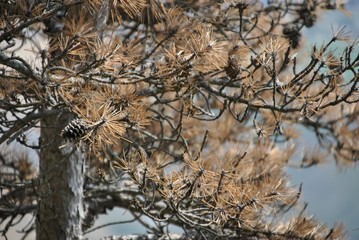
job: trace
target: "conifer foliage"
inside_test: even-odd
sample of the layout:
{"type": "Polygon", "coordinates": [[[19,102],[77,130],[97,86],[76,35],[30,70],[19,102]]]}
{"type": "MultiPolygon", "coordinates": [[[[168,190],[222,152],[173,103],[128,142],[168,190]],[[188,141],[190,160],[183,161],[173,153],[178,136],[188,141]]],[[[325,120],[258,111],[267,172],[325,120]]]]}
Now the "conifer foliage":
{"type": "Polygon", "coordinates": [[[331,228],[318,221],[306,212],[300,198],[301,186],[293,186],[285,170],[287,166],[305,168],[333,159],[341,166],[352,166],[359,160],[359,104],[357,43],[345,26],[333,27],[333,33],[326,42],[315,46],[307,53],[303,48],[302,30],[313,26],[322,12],[345,8],[341,1],[317,0],[270,0],[266,2],[257,0],[200,0],[196,1],[176,0],[61,0],[5,0],[0,2],[0,155],[0,221],[3,227],[0,233],[4,238],[23,216],[36,216],[21,232],[24,238],[36,230],[37,238],[79,239],[96,230],[93,225],[97,217],[116,207],[123,208],[148,230],[149,235],[137,237],[160,239],[341,239],[345,237],[344,227],[339,224],[331,228]],[[317,149],[304,154],[296,146],[304,129],[312,131],[316,137],[317,149]],[[179,234],[171,234],[167,226],[177,226],[184,230],[179,234]],[[72,219],[66,222],[66,209],[77,206],[71,213],[72,219]],[[347,45],[343,48],[334,47],[339,41],[347,45]],[[55,229],[49,225],[52,221],[60,227],[55,229]],[[22,153],[13,149],[21,145],[22,153]],[[35,165],[38,155],[40,166],[35,165]]]}

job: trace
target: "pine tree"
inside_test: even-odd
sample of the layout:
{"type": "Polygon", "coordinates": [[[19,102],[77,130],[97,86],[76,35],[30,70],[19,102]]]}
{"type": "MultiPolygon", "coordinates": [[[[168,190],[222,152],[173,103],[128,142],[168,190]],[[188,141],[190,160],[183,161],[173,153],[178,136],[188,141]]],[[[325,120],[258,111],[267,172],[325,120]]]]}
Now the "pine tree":
{"type": "Polygon", "coordinates": [[[334,28],[326,43],[313,46],[310,53],[303,57],[302,30],[313,26],[322,12],[345,7],[342,3],[325,0],[281,1],[231,0],[218,1],[150,0],[66,0],[60,1],[26,0],[0,2],[0,107],[1,179],[0,220],[4,227],[0,233],[5,237],[18,218],[31,214],[36,217],[23,232],[24,237],[35,231],[37,239],[80,239],[93,230],[93,223],[99,215],[116,207],[124,208],[150,232],[137,238],[175,239],[343,239],[346,233],[342,224],[329,228],[305,212],[305,206],[300,202],[301,186],[292,186],[284,167],[295,164],[299,167],[310,167],[326,160],[328,156],[333,156],[339,165],[354,165],[358,158],[358,77],[359,55],[355,53],[357,44],[345,27],[334,28]],[[299,165],[296,144],[303,128],[313,131],[317,136],[318,151],[306,153],[299,165]],[[183,234],[170,234],[168,225],[182,227],[183,234]],[[38,152],[39,167],[34,166],[35,158],[29,151],[38,152]],[[334,48],[335,42],[343,42],[348,45],[343,49],[334,48]],[[144,216],[153,220],[152,224],[145,222],[144,216]],[[15,150],[14,146],[22,146],[23,151],[15,150]]]}

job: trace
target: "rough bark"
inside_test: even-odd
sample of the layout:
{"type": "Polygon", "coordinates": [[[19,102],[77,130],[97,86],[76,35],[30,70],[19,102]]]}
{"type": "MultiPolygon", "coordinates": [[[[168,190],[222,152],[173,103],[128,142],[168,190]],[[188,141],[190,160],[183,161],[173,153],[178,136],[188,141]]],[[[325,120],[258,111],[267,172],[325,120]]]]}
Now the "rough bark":
{"type": "Polygon", "coordinates": [[[84,154],[77,148],[72,145],[68,144],[64,147],[60,147],[63,143],[59,135],[62,128],[68,120],[69,116],[57,115],[44,119],[41,123],[41,133],[42,149],[40,155],[40,175],[37,217],[36,224],[37,240],[48,239],[81,239],[81,224],[83,216],[83,188],[84,176],[83,165],[84,154]]]}

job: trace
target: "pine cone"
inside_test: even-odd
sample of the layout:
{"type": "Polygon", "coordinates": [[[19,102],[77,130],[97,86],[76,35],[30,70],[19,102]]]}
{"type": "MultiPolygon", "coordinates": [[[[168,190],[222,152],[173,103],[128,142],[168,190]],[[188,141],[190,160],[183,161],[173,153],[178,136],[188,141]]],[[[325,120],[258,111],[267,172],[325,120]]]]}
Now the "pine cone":
{"type": "Polygon", "coordinates": [[[231,79],[236,78],[238,74],[240,74],[241,71],[238,65],[233,57],[229,57],[228,60],[228,65],[224,68],[227,74],[227,76],[231,78],[231,79]]]}
{"type": "Polygon", "coordinates": [[[74,141],[79,140],[79,139],[87,134],[89,128],[88,127],[86,123],[80,119],[76,119],[67,124],[61,132],[61,137],[68,141],[74,141]]]}
{"type": "Polygon", "coordinates": [[[293,48],[297,48],[300,42],[301,35],[300,30],[297,25],[288,25],[283,28],[283,33],[286,38],[290,40],[291,46],[293,48]]]}

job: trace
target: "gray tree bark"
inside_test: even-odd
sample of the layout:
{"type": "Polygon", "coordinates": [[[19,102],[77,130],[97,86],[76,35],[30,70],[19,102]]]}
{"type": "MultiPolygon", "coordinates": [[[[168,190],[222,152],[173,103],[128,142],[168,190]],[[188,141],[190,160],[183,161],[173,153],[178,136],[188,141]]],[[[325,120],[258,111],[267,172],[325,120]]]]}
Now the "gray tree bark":
{"type": "Polygon", "coordinates": [[[84,167],[84,154],[77,148],[71,144],[67,144],[64,148],[60,148],[61,144],[64,144],[60,136],[61,130],[69,120],[69,116],[59,115],[56,114],[41,121],[41,137],[42,147],[40,155],[40,167],[38,204],[36,224],[36,230],[37,240],[76,239],[81,239],[82,230],[81,226],[83,215],[83,201],[84,167]]]}

